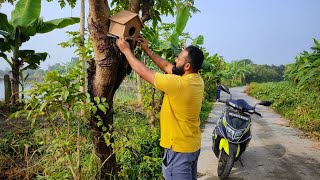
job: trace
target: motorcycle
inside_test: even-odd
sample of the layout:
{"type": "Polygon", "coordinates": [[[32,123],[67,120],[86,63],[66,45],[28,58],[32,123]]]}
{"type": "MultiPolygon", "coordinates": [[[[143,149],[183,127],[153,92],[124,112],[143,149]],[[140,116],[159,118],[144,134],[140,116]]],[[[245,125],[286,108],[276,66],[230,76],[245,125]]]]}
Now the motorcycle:
{"type": "Polygon", "coordinates": [[[225,101],[221,100],[218,101],[225,103],[227,107],[223,111],[220,117],[217,121],[216,125],[213,131],[213,137],[212,135],[213,144],[212,149],[215,155],[218,159],[218,167],[217,171],[220,179],[226,179],[229,175],[233,166],[233,165],[238,159],[243,167],[243,165],[240,158],[242,154],[246,149],[251,139],[251,115],[255,114],[261,117],[263,116],[255,110],[257,104],[258,105],[269,106],[273,103],[269,101],[263,101],[256,104],[253,107],[247,103],[244,99],[232,99],[232,95],[227,87],[221,84],[221,90],[229,94],[231,98],[225,101]]]}

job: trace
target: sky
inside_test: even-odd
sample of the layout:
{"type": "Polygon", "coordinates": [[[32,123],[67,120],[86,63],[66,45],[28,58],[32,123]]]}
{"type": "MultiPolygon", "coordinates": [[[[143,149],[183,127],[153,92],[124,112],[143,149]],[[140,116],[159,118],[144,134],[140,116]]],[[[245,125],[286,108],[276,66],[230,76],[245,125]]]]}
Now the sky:
{"type": "MultiPolygon", "coordinates": [[[[195,6],[201,11],[192,15],[184,31],[189,32],[192,38],[200,35],[204,35],[204,46],[212,56],[217,53],[221,56],[228,62],[235,60],[249,59],[258,64],[281,65],[295,62],[295,57],[305,50],[310,52],[310,47],[314,46],[313,37],[320,41],[320,15],[319,10],[320,4],[320,0],[267,0],[263,1],[259,0],[195,0],[195,6]]],[[[52,65],[56,63],[64,63],[70,61],[71,57],[75,57],[74,49],[70,48],[62,48],[56,44],[68,40],[66,31],[75,31],[79,30],[79,24],[77,24],[45,34],[41,34],[31,37],[31,40],[24,44],[21,49],[33,49],[37,52],[48,52],[50,56],[46,61],[41,63],[41,68],[47,69],[48,65],[52,65]]],[[[52,2],[49,3],[43,0],[41,14],[45,21],[70,16],[79,17],[80,13],[80,2],[73,10],[69,7],[61,9],[57,2],[52,2]]],[[[14,7],[7,3],[3,3],[0,12],[7,14],[9,18],[14,7]]],[[[10,66],[2,59],[0,59],[0,70],[10,66]]],[[[174,17],[164,18],[166,22],[174,22],[174,17]]],[[[85,10],[88,12],[88,5],[85,10]]]]}

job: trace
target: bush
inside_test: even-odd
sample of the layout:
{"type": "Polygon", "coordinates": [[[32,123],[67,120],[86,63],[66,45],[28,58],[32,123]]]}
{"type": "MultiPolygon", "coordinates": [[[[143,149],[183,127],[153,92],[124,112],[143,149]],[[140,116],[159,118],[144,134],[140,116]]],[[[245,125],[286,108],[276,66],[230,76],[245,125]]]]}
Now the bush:
{"type": "Polygon", "coordinates": [[[312,132],[317,138],[320,138],[319,134],[320,130],[320,108],[319,110],[320,102],[320,93],[316,91],[310,90],[300,90],[294,85],[287,82],[281,82],[277,83],[261,83],[263,84],[251,83],[247,90],[248,94],[261,100],[265,100],[267,99],[273,101],[272,108],[274,109],[286,118],[289,119],[292,124],[308,132],[312,132]]]}
{"type": "Polygon", "coordinates": [[[161,168],[163,149],[159,146],[160,139],[160,135],[159,124],[156,124],[155,128],[151,129],[148,125],[146,115],[138,112],[134,109],[131,109],[130,106],[122,105],[123,106],[118,106],[115,110],[116,115],[115,118],[114,126],[116,130],[116,138],[117,146],[121,146],[126,147],[119,150],[116,154],[118,164],[120,168],[119,177],[121,179],[157,179],[160,177],[162,177],[161,168]]]}

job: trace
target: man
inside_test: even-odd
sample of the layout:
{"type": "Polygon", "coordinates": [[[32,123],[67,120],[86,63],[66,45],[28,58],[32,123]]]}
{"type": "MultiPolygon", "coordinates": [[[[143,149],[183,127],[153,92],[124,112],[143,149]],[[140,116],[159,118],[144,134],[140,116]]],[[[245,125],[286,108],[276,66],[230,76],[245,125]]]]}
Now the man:
{"type": "Polygon", "coordinates": [[[221,85],[221,84],[220,80],[217,80],[216,85],[217,83],[216,90],[216,102],[219,102],[220,100],[221,85]]]}
{"type": "Polygon", "coordinates": [[[149,49],[147,41],[143,38],[139,38],[138,41],[143,49],[157,66],[167,74],[157,73],[149,69],[135,57],[131,51],[128,43],[123,38],[119,38],[116,43],[119,48],[126,57],[133,70],[148,82],[155,86],[159,90],[165,93],[161,109],[160,116],[161,135],[160,144],[165,149],[162,167],[163,176],[168,180],[182,180],[197,179],[197,163],[200,152],[201,141],[200,120],[199,116],[201,109],[202,100],[204,91],[204,83],[202,78],[198,72],[203,62],[203,52],[196,47],[190,46],[183,50],[176,59],[174,65],[163,59],[154,53],[149,49]]]}

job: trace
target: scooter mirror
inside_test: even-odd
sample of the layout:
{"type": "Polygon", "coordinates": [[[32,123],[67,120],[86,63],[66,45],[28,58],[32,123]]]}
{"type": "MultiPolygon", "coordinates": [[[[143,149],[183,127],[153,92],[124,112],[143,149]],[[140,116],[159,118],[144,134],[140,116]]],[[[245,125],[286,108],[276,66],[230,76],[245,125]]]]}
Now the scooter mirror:
{"type": "Polygon", "coordinates": [[[265,106],[269,106],[274,102],[269,101],[263,101],[257,104],[265,106]]]}
{"type": "Polygon", "coordinates": [[[229,88],[227,86],[221,85],[221,90],[222,90],[227,93],[230,94],[229,88]]]}

